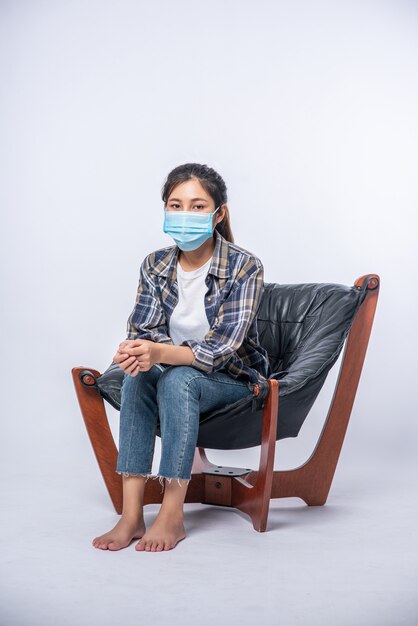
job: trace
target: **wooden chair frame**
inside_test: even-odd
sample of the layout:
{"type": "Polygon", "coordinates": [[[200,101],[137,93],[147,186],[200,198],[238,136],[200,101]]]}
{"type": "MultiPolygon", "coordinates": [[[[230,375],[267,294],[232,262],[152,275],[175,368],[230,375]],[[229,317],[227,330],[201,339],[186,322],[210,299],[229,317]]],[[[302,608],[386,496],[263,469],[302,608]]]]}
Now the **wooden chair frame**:
{"type": "MultiPolygon", "coordinates": [[[[196,448],[191,477],[184,502],[193,502],[234,507],[250,515],[255,531],[262,532],[266,530],[270,498],[299,497],[309,506],[324,505],[327,499],[347,429],[369,341],[379,292],[380,280],[378,274],[369,274],[356,279],[355,286],[359,287],[369,278],[366,295],[356,314],[347,337],[337,382],[325,422],[314,451],[305,463],[291,470],[273,470],[279,409],[279,380],[268,378],[269,392],[265,400],[262,417],[262,437],[258,470],[217,466],[209,461],[203,447],[196,448]]],[[[115,510],[121,515],[123,501],[122,476],[115,471],[118,451],[109,424],[103,398],[93,385],[94,381],[90,375],[84,374],[82,384],[79,373],[87,369],[96,377],[101,376],[97,370],[84,367],[73,367],[72,374],[75,388],[84,422],[101,472],[115,510]]],[[[143,504],[162,503],[161,483],[156,480],[146,480],[143,504]]]]}

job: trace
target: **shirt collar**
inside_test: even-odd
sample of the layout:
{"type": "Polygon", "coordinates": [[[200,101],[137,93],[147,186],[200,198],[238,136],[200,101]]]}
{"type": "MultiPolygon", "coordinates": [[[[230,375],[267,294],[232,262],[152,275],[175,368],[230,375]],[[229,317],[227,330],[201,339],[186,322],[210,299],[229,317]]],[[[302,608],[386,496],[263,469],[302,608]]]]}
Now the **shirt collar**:
{"type": "MultiPolygon", "coordinates": [[[[228,258],[228,240],[222,236],[216,228],[214,231],[215,237],[215,244],[212,258],[208,273],[222,278],[226,278],[230,276],[230,272],[228,258]]],[[[177,272],[177,264],[180,248],[176,245],[170,247],[165,255],[150,269],[151,273],[160,276],[166,276],[170,287],[176,278],[177,272]]]]}

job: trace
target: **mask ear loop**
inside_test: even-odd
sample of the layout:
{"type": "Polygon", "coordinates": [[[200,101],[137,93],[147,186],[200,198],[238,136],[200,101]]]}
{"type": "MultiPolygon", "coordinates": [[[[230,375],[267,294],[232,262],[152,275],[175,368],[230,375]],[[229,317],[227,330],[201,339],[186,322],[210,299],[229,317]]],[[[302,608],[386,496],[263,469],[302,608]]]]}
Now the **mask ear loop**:
{"type": "MultiPolygon", "coordinates": [[[[212,215],[213,218],[213,214],[214,216],[216,212],[221,206],[220,204],[211,215],[212,215]]],[[[216,227],[216,222],[215,224],[212,229],[212,227],[211,226],[211,230],[213,236],[213,233],[216,227]]]]}

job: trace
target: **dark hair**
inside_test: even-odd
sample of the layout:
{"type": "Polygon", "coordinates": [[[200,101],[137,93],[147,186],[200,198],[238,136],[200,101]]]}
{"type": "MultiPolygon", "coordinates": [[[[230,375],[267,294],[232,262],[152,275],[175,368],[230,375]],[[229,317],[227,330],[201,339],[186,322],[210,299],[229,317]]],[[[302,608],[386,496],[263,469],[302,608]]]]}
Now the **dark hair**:
{"type": "Polygon", "coordinates": [[[234,240],[230,225],[230,220],[229,209],[227,205],[227,188],[225,183],[221,176],[213,169],[204,164],[192,163],[186,163],[175,168],[169,173],[165,182],[162,188],[162,198],[165,205],[173,189],[179,184],[191,179],[198,180],[207,193],[211,196],[215,203],[215,208],[222,204],[224,205],[225,213],[223,218],[215,227],[223,237],[234,244],[234,240]]]}

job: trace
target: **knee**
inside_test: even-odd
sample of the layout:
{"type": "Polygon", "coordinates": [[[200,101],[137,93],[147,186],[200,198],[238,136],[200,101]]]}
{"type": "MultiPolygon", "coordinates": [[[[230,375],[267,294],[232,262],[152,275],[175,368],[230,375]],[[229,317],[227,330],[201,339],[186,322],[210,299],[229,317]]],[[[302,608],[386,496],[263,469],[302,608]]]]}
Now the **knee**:
{"type": "Polygon", "coordinates": [[[199,374],[195,367],[179,365],[167,368],[161,375],[157,383],[157,395],[161,396],[162,395],[169,396],[172,394],[177,396],[191,390],[194,392],[200,393],[199,374]]]}
{"type": "Polygon", "coordinates": [[[145,387],[149,385],[156,386],[158,379],[161,374],[161,370],[153,366],[149,370],[142,372],[138,372],[137,376],[131,376],[129,373],[125,372],[122,380],[121,393],[131,391],[139,387],[145,387]]]}

